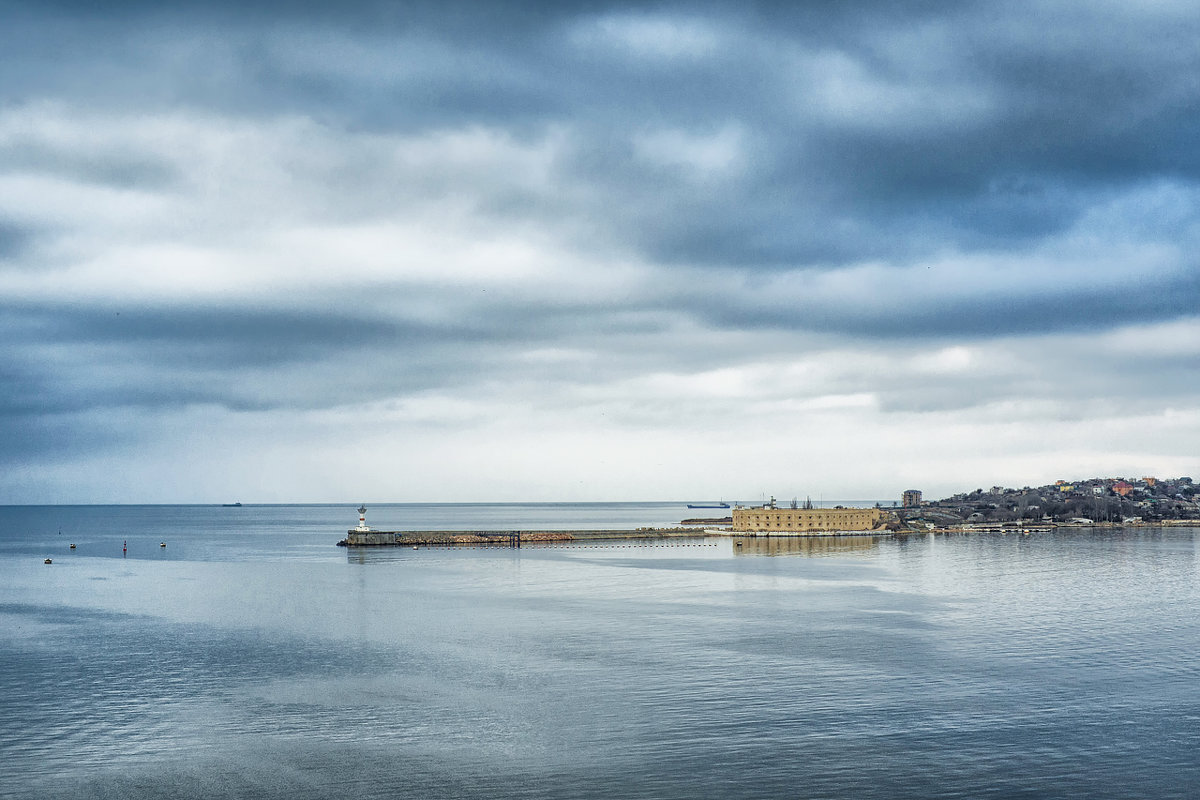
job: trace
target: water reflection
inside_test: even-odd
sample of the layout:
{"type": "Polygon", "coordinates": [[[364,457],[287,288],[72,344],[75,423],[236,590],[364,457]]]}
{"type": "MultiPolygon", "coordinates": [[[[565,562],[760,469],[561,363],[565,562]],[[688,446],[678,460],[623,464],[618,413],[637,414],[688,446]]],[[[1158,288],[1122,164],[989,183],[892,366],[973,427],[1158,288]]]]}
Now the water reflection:
{"type": "Polygon", "coordinates": [[[442,560],[455,557],[474,557],[493,558],[506,555],[513,558],[528,556],[556,557],[560,556],[623,557],[638,555],[648,557],[670,557],[685,551],[689,557],[727,557],[732,546],[731,540],[726,537],[687,537],[606,538],[523,542],[518,548],[504,542],[459,544],[440,543],[412,545],[353,547],[345,548],[347,562],[353,564],[371,564],[418,560],[442,560]]]}
{"type": "Polygon", "coordinates": [[[387,563],[428,557],[434,554],[471,553],[478,555],[485,552],[508,551],[513,555],[558,552],[565,554],[581,554],[585,551],[599,555],[610,554],[627,555],[642,554],[647,556],[666,555],[681,548],[713,550],[713,555],[722,557],[730,555],[831,557],[877,552],[881,536],[770,536],[704,537],[672,539],[613,539],[526,543],[517,549],[505,544],[477,545],[410,545],[379,547],[346,547],[347,562],[360,564],[387,563]]]}
{"type": "Polygon", "coordinates": [[[805,537],[743,537],[734,540],[733,552],[737,555],[778,556],[793,555],[813,557],[836,556],[858,553],[865,553],[878,549],[880,536],[825,536],[817,537],[807,536],[805,537]]]}

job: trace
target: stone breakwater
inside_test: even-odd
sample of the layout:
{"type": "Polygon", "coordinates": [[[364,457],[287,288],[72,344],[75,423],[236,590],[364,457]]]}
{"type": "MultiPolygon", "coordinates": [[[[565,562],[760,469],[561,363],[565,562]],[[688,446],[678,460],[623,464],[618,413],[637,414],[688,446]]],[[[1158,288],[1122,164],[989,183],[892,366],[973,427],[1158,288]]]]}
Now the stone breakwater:
{"type": "Polygon", "coordinates": [[[522,543],[608,539],[660,538],[686,536],[693,537],[706,535],[706,529],[681,527],[677,528],[649,528],[610,530],[530,531],[524,530],[504,531],[498,530],[476,531],[348,531],[346,539],[338,542],[338,546],[363,547],[421,545],[506,545],[522,543]]]}
{"type": "Polygon", "coordinates": [[[684,526],[702,526],[706,527],[723,526],[732,526],[732,516],[719,518],[690,518],[682,520],[680,524],[684,526]]]}

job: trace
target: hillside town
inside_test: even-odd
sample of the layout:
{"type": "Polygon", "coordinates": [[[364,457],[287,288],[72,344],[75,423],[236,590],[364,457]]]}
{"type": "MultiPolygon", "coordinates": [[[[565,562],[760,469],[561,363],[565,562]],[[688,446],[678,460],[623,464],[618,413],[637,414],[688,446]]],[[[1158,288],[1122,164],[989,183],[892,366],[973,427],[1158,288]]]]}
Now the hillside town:
{"type": "Polygon", "coordinates": [[[1165,479],[1143,477],[1138,479],[1120,478],[1093,478],[1077,481],[1057,481],[1053,484],[1016,489],[997,486],[954,495],[942,500],[924,501],[919,490],[908,490],[903,493],[901,507],[894,509],[902,526],[941,528],[978,525],[1095,524],[1158,524],[1200,520],[1200,505],[1197,501],[1198,488],[1189,477],[1165,479]]]}

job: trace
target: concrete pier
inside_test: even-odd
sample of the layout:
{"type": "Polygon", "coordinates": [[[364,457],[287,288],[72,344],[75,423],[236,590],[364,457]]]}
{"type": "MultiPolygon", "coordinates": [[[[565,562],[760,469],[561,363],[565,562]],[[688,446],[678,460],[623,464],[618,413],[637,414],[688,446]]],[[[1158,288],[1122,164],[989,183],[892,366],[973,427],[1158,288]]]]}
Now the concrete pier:
{"type": "Polygon", "coordinates": [[[681,527],[677,528],[654,528],[599,530],[521,530],[517,531],[499,530],[464,531],[439,530],[407,531],[348,530],[346,539],[338,542],[338,546],[365,547],[418,545],[475,545],[498,544],[506,545],[533,542],[712,536],[714,532],[710,529],[681,527]]]}

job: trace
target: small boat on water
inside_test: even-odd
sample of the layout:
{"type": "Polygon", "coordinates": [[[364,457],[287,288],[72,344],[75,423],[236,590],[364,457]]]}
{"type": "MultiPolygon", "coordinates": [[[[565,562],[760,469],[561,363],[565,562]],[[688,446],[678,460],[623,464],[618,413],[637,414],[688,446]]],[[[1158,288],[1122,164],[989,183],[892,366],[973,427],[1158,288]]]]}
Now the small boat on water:
{"type": "Polygon", "coordinates": [[[234,502],[236,503],[222,504],[222,507],[242,507],[242,503],[240,502],[234,502]]]}
{"type": "Polygon", "coordinates": [[[48,558],[47,557],[44,561],[45,564],[52,564],[52,559],[48,558]]]}
{"type": "Polygon", "coordinates": [[[723,501],[719,501],[718,503],[700,504],[693,504],[691,503],[687,504],[687,508],[694,509],[717,508],[730,508],[729,504],[723,501]]]}

